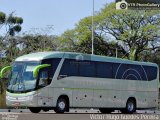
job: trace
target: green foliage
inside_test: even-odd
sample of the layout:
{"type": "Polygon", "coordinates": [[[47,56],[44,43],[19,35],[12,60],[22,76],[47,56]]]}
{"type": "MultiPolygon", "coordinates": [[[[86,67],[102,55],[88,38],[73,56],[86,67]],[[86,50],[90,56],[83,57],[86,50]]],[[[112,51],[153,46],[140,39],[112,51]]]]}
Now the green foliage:
{"type": "Polygon", "coordinates": [[[22,24],[23,23],[23,19],[21,17],[13,16],[13,13],[11,13],[8,18],[7,21],[7,23],[12,24],[22,24]]]}
{"type": "Polygon", "coordinates": [[[80,43],[81,42],[88,40],[90,38],[92,31],[91,33],[92,25],[92,18],[91,17],[87,17],[85,18],[80,20],[80,21],[76,26],[75,31],[77,36],[77,40],[78,38],[80,43]]]}
{"type": "Polygon", "coordinates": [[[20,41],[21,46],[23,49],[21,51],[22,54],[27,54],[32,52],[45,51],[50,51],[56,49],[55,45],[54,47],[54,43],[55,37],[54,36],[40,35],[34,35],[36,36],[30,35],[25,35],[20,41]]]}
{"type": "MultiPolygon", "coordinates": [[[[99,36],[95,36],[94,41],[94,54],[97,55],[109,56],[114,57],[116,56],[116,48],[118,49],[119,57],[124,55],[125,54],[126,54],[125,50],[119,45],[117,43],[104,41],[103,38],[102,38],[99,36]]],[[[91,46],[92,42],[91,39],[89,39],[87,40],[82,42],[76,46],[75,46],[74,50],[75,48],[75,52],[79,52],[84,53],[91,54],[91,46]]]]}
{"type": "MultiPolygon", "coordinates": [[[[138,60],[138,54],[142,52],[143,52],[143,50],[150,47],[149,44],[149,43],[154,41],[158,38],[159,34],[158,29],[159,31],[160,19],[156,16],[159,14],[159,10],[150,11],[146,11],[140,10],[139,11],[133,10],[115,10],[115,3],[113,3],[108,5],[107,5],[97,14],[96,19],[99,23],[97,29],[103,34],[109,34],[113,36],[117,41],[121,42],[126,45],[129,49],[129,51],[132,51],[131,49],[134,47],[136,47],[137,48],[135,52],[135,57],[131,57],[134,58],[136,59],[134,60],[138,60]]],[[[130,52],[131,56],[133,55],[132,52],[130,52]]],[[[130,58],[130,55],[127,57],[130,58]]]]}
{"type": "Polygon", "coordinates": [[[77,34],[76,36],[76,32],[73,28],[73,30],[68,30],[64,32],[61,36],[57,37],[57,41],[59,42],[59,48],[58,49],[62,51],[74,51],[74,47],[75,47],[78,41],[77,34]]]}
{"type": "Polygon", "coordinates": [[[136,48],[131,48],[133,49],[130,49],[129,59],[131,60],[135,60],[135,58],[136,48]]]}
{"type": "Polygon", "coordinates": [[[21,26],[19,25],[15,25],[13,28],[14,31],[19,32],[21,31],[21,26]]]}
{"type": "Polygon", "coordinates": [[[1,12],[0,13],[0,24],[3,24],[5,21],[6,17],[5,13],[1,12]]]}
{"type": "Polygon", "coordinates": [[[21,26],[19,26],[23,23],[23,19],[21,17],[13,16],[13,13],[11,13],[8,18],[7,20],[9,31],[9,35],[14,36],[15,34],[15,32],[20,32],[21,30],[21,26]]]}
{"type": "MultiPolygon", "coordinates": [[[[101,55],[114,56],[115,56],[116,47],[118,49],[118,53],[119,57],[124,58],[124,57],[129,59],[136,60],[141,60],[141,53],[143,53],[143,51],[149,51],[151,50],[156,51],[158,47],[155,45],[159,45],[158,44],[152,45],[151,44],[158,40],[159,35],[159,31],[160,19],[156,16],[159,14],[159,10],[150,11],[146,11],[142,10],[141,11],[131,10],[115,10],[115,3],[111,3],[111,4],[105,6],[101,11],[97,12],[95,16],[94,17],[94,48],[95,54],[101,55]],[[112,45],[108,36],[112,36],[117,41],[116,44],[112,45]],[[125,51],[124,48],[128,48],[125,51]]],[[[61,44],[60,50],[66,51],[70,51],[87,53],[91,54],[91,48],[92,22],[92,18],[93,17],[89,16],[82,19],[76,24],[75,28],[71,30],[67,30],[65,33],[58,37],[58,39],[61,44]]]]}
{"type": "Polygon", "coordinates": [[[16,23],[18,24],[22,24],[23,22],[23,18],[19,17],[16,17],[16,23]]]}
{"type": "Polygon", "coordinates": [[[10,15],[7,20],[7,22],[11,24],[15,24],[16,22],[15,16],[14,18],[12,15],[10,15]]]}
{"type": "Polygon", "coordinates": [[[7,31],[5,37],[2,39],[7,39],[7,37],[12,36],[14,36],[16,32],[20,32],[22,28],[21,29],[21,25],[23,22],[23,18],[15,16],[14,15],[13,13],[9,14],[6,18],[6,15],[2,12],[0,12],[0,26],[1,24],[0,29],[4,27],[5,27],[5,28],[7,31]]]}

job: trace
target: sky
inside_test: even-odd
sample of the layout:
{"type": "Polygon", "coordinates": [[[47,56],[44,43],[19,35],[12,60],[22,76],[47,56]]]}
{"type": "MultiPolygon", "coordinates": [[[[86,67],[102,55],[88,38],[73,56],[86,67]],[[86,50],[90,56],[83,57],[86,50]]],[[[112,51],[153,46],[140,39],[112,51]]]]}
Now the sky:
{"type": "MultiPolygon", "coordinates": [[[[21,17],[25,20],[22,26],[22,32],[20,33],[23,33],[31,31],[40,31],[45,33],[46,34],[60,35],[61,34],[65,31],[69,29],[73,29],[76,23],[81,19],[88,16],[92,15],[92,2],[93,0],[0,0],[0,10],[8,15],[9,13],[14,12],[14,15],[21,17]],[[53,30],[51,34],[50,32],[46,31],[47,26],[53,26],[53,30]]],[[[102,7],[103,8],[106,3],[114,2],[114,0],[94,0],[95,3],[95,11],[99,11],[102,7]]]]}

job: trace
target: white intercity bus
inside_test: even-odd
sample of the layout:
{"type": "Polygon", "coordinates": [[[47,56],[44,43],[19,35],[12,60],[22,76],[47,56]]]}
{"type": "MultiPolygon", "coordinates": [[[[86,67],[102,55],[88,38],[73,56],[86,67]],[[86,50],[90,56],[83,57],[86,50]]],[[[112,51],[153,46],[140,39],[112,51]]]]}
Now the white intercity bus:
{"type": "Polygon", "coordinates": [[[13,66],[7,66],[2,69],[0,73],[1,78],[5,78],[5,72],[9,70],[11,71],[9,77],[8,76],[9,81],[6,93],[6,102],[7,106],[12,107],[28,107],[32,113],[38,113],[42,110],[44,111],[55,110],[56,113],[60,113],[69,112],[69,108],[92,108],[98,109],[103,113],[109,113],[115,110],[120,110],[124,113],[134,113],[138,109],[156,108],[158,104],[159,82],[159,70],[157,64],[153,63],[133,61],[129,60],[95,55],[90,55],[78,53],[66,52],[37,52],[18,57],[12,65],[13,66]]]}

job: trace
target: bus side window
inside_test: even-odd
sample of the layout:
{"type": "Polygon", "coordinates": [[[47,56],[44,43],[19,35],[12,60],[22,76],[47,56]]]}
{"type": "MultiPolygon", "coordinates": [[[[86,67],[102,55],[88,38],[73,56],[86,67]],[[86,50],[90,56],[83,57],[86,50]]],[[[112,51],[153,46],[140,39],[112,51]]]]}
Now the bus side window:
{"type": "Polygon", "coordinates": [[[39,86],[47,86],[49,82],[48,83],[49,78],[48,77],[48,72],[46,71],[41,71],[40,73],[39,82],[39,86]]]}
{"type": "Polygon", "coordinates": [[[80,61],[79,64],[79,76],[86,77],[96,77],[96,67],[95,64],[96,66],[95,62],[91,61],[80,61]]]}
{"type": "Polygon", "coordinates": [[[97,62],[96,66],[97,64],[96,73],[98,78],[112,78],[112,63],[106,62],[97,62]]]}
{"type": "Polygon", "coordinates": [[[147,80],[149,81],[153,80],[157,78],[157,68],[152,66],[143,66],[147,75],[147,80]]]}
{"type": "Polygon", "coordinates": [[[74,60],[69,59],[65,59],[64,63],[63,64],[59,75],[57,79],[60,79],[71,76],[78,76],[78,62],[74,60]]]}
{"type": "Polygon", "coordinates": [[[48,68],[48,73],[49,81],[49,85],[52,81],[52,79],[58,66],[61,59],[59,58],[54,58],[50,59],[44,59],[42,62],[42,64],[49,64],[52,66],[48,68]]]}

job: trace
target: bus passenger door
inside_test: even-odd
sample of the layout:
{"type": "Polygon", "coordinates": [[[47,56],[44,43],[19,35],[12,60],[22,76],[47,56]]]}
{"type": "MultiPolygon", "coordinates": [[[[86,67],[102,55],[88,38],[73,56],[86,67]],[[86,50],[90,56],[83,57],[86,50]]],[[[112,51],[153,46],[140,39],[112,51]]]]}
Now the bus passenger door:
{"type": "Polygon", "coordinates": [[[39,90],[38,95],[38,106],[42,106],[43,107],[48,106],[52,106],[52,101],[50,97],[49,96],[49,91],[50,89],[48,85],[50,84],[48,76],[48,72],[46,71],[41,71],[40,74],[38,86],[39,88],[38,92],[39,90]]]}

